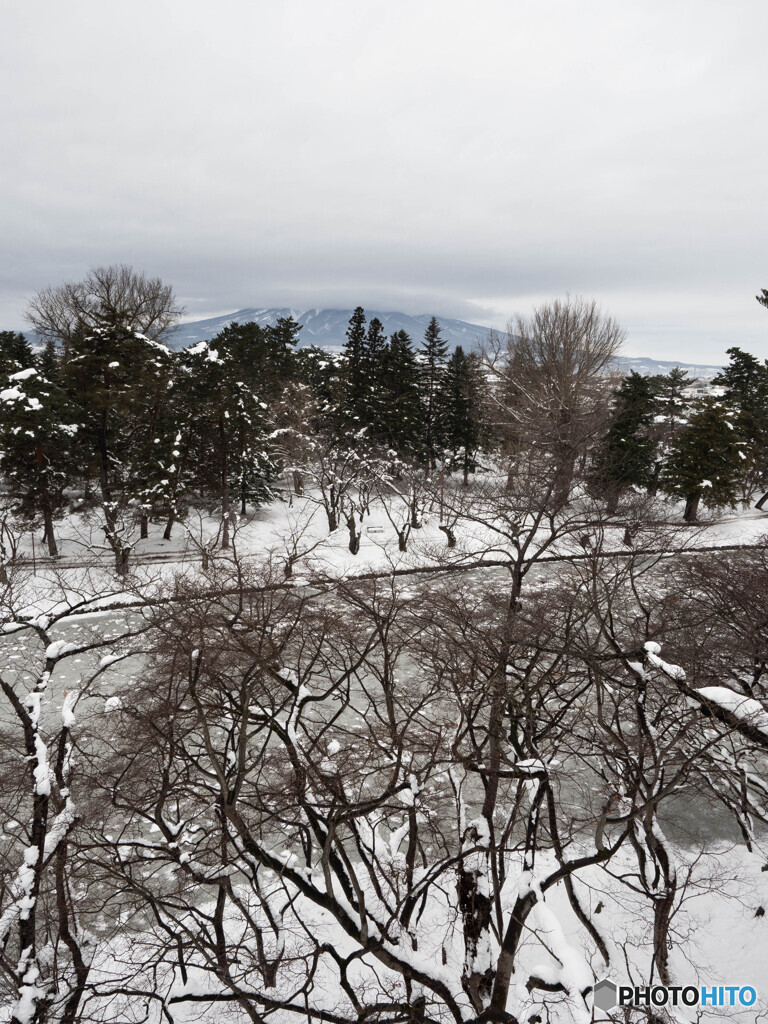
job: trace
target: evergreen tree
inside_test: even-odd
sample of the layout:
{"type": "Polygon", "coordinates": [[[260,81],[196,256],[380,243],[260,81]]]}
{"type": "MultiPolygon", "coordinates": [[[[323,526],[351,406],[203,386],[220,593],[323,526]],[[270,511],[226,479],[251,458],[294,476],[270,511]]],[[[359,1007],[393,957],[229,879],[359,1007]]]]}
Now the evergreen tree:
{"type": "Polygon", "coordinates": [[[363,307],[356,307],[350,319],[346,334],[347,340],[344,351],[345,359],[345,390],[344,411],[346,420],[359,424],[366,408],[367,390],[367,380],[366,376],[367,366],[366,319],[363,307]]]}
{"type": "Polygon", "coordinates": [[[26,369],[33,366],[35,362],[32,350],[24,335],[18,332],[8,331],[0,331],[0,380],[17,371],[26,369]]]}
{"type": "Polygon", "coordinates": [[[694,382],[681,367],[674,367],[668,374],[652,376],[648,378],[655,395],[655,412],[650,433],[656,445],[656,457],[648,487],[650,495],[656,493],[665,460],[679,433],[687,421],[689,410],[688,404],[683,394],[684,389],[691,387],[694,382]]]}
{"type": "Polygon", "coordinates": [[[768,482],[768,361],[762,361],[736,347],[727,350],[731,362],[712,382],[728,389],[723,401],[734,411],[736,427],[745,444],[743,448],[745,456],[745,476],[749,493],[757,486],[765,487],[768,482]]]}
{"type": "Polygon", "coordinates": [[[65,507],[64,493],[69,471],[75,468],[75,449],[73,439],[78,430],[75,412],[62,389],[54,383],[45,379],[35,367],[29,367],[10,375],[0,387],[0,470],[8,482],[16,501],[15,512],[32,522],[40,515],[44,525],[44,540],[51,555],[58,554],[54,533],[54,519],[65,507]]]}
{"type": "Polygon", "coordinates": [[[373,317],[368,326],[363,359],[365,382],[364,400],[359,412],[362,425],[368,427],[368,434],[371,438],[381,440],[384,432],[384,423],[386,416],[386,398],[382,386],[382,380],[387,342],[381,321],[373,317]]]}
{"type": "Polygon", "coordinates": [[[686,503],[684,517],[687,522],[695,522],[700,502],[710,509],[735,505],[741,471],[740,442],[728,411],[720,402],[710,399],[699,404],[672,444],[662,475],[662,486],[667,493],[684,498],[686,503]]]}
{"type": "Polygon", "coordinates": [[[761,292],[756,298],[759,303],[768,309],[768,290],[764,289],[761,289],[761,292]]]}
{"type": "Polygon", "coordinates": [[[183,354],[186,370],[186,403],[195,413],[188,421],[193,434],[191,442],[193,466],[199,491],[204,495],[215,495],[220,505],[222,522],[222,546],[226,548],[230,542],[230,528],[235,519],[234,503],[237,499],[244,514],[248,500],[258,504],[268,495],[268,482],[275,471],[267,429],[266,404],[252,386],[242,380],[242,364],[219,337],[200,343],[183,354]]]}
{"type": "Polygon", "coordinates": [[[98,482],[100,501],[105,517],[104,529],[119,571],[125,570],[132,545],[124,539],[119,522],[122,512],[129,506],[139,510],[145,536],[147,511],[141,504],[150,482],[146,476],[152,463],[150,453],[160,432],[163,411],[167,402],[172,356],[165,346],[133,331],[117,327],[73,334],[61,365],[62,381],[78,412],[83,442],[81,458],[86,474],[94,473],[98,482]]]}
{"type": "Polygon", "coordinates": [[[419,451],[422,420],[419,368],[409,335],[403,329],[392,334],[384,354],[381,381],[384,404],[381,441],[401,456],[414,454],[419,451]]]}
{"type": "Polygon", "coordinates": [[[465,354],[461,346],[457,346],[449,360],[440,387],[440,403],[442,414],[440,432],[445,445],[451,456],[451,464],[462,466],[464,484],[468,485],[468,476],[473,467],[480,442],[480,427],[479,410],[481,397],[482,379],[478,358],[474,353],[465,354]]]}
{"type": "Polygon", "coordinates": [[[420,351],[422,360],[423,445],[427,465],[432,469],[436,468],[437,451],[440,445],[440,427],[443,416],[441,404],[441,383],[444,372],[448,345],[441,337],[441,329],[436,318],[432,316],[425,333],[424,342],[420,351]]]}
{"type": "Polygon", "coordinates": [[[262,400],[266,401],[279,395],[285,382],[293,376],[295,355],[293,350],[301,327],[291,318],[280,318],[276,325],[260,325],[254,322],[242,324],[235,322],[228,325],[209,342],[209,349],[221,354],[233,374],[259,394],[262,400]]]}
{"type": "Polygon", "coordinates": [[[50,381],[59,381],[60,377],[59,354],[57,350],[56,344],[53,339],[49,339],[46,343],[43,349],[39,353],[36,360],[37,367],[42,377],[50,381]]]}
{"type": "Polygon", "coordinates": [[[607,496],[609,509],[613,510],[622,491],[632,486],[650,487],[653,479],[657,441],[650,435],[656,409],[657,387],[652,379],[631,371],[616,390],[612,421],[595,458],[594,478],[598,487],[607,496]]]}

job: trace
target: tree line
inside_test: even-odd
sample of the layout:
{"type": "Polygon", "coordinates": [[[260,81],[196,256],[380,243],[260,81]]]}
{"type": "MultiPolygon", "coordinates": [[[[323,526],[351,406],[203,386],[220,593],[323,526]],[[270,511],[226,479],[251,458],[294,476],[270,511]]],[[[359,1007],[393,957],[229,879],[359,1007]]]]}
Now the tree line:
{"type": "Polygon", "coordinates": [[[680,370],[650,378],[632,372],[622,380],[609,371],[623,336],[619,327],[588,302],[555,302],[511,326],[505,337],[492,333],[475,351],[449,350],[433,317],[419,346],[402,330],[386,336],[381,322],[358,307],[350,318],[344,350],[338,357],[316,347],[298,347],[300,327],[291,317],[270,325],[231,323],[212,339],[175,353],[165,343],[179,315],[170,287],[125,267],[95,268],[85,281],[42,291],[31,302],[27,317],[47,343],[36,353],[20,333],[0,331],[0,474],[16,515],[42,528],[49,554],[56,555],[55,520],[73,509],[101,511],[105,536],[119,566],[128,562],[135,532],[146,538],[151,523],[161,523],[165,539],[191,506],[217,507],[221,515],[220,544],[228,548],[237,513],[266,500],[278,475],[288,473],[299,493],[308,479],[321,491],[331,530],[347,523],[354,551],[360,515],[348,500],[352,484],[400,483],[405,479],[457,473],[465,486],[474,472],[503,464],[511,474],[532,455],[558,465],[557,496],[569,495],[577,479],[615,511],[623,494],[638,489],[685,499],[685,520],[694,522],[700,508],[730,507],[768,486],[768,364],[737,348],[729,349],[730,362],[716,380],[724,394],[692,402],[683,393],[692,382],[680,370]]]}

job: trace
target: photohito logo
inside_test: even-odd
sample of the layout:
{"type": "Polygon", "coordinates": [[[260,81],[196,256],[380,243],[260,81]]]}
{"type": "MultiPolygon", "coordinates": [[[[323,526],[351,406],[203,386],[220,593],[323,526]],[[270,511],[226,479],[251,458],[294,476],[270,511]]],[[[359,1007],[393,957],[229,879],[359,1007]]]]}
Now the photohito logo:
{"type": "Polygon", "coordinates": [[[751,1007],[757,1000],[757,990],[752,986],[665,986],[661,985],[649,986],[634,986],[618,985],[607,978],[596,984],[593,991],[593,1004],[598,1009],[607,1011],[616,1006],[648,1006],[660,1007],[668,1005],[676,1006],[751,1007]]]}

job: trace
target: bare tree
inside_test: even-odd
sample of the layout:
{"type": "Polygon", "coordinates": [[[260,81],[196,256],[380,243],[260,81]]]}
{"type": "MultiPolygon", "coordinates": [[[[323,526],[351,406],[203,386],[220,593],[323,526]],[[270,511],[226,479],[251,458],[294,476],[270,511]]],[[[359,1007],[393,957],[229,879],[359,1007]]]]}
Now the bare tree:
{"type": "Polygon", "coordinates": [[[177,304],[171,287],[158,278],[151,278],[125,264],[93,267],[84,280],[43,289],[32,298],[26,312],[26,320],[42,336],[68,345],[77,333],[97,329],[139,332],[156,341],[167,338],[184,310],[177,304]]]}
{"type": "Polygon", "coordinates": [[[516,460],[533,448],[550,462],[556,500],[562,502],[570,492],[575,466],[586,458],[588,444],[602,431],[610,403],[610,379],[607,372],[624,339],[624,332],[614,320],[602,313],[595,302],[571,297],[537,307],[530,318],[519,316],[509,324],[506,338],[492,334],[485,346],[483,361],[490,379],[489,398],[491,408],[487,417],[504,442],[512,461],[511,474],[516,460]]]}
{"type": "Polygon", "coordinates": [[[0,641],[5,663],[0,674],[0,783],[3,795],[0,812],[0,988],[11,1006],[13,1024],[72,1024],[84,1020],[83,1007],[89,991],[93,962],[99,948],[92,930],[99,916],[84,896],[91,879],[83,870],[81,827],[88,799],[87,771],[76,768],[80,712],[90,700],[104,701],[97,689],[109,667],[122,660],[145,627],[140,617],[93,631],[88,618],[101,609],[110,592],[101,573],[98,583],[86,574],[79,583],[54,572],[45,579],[17,566],[0,583],[0,641]],[[63,672],[73,680],[66,690],[60,689],[63,672]],[[98,586],[100,598],[91,596],[98,586]],[[37,605],[28,604],[33,594],[37,605]]]}

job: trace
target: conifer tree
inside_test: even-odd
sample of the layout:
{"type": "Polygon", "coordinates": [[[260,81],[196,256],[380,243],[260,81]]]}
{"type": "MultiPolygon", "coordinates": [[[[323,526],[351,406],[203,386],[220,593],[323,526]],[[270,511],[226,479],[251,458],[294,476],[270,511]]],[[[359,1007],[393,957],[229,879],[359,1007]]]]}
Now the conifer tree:
{"type": "Polygon", "coordinates": [[[222,547],[229,548],[231,527],[235,520],[234,501],[239,500],[241,512],[245,513],[248,500],[259,504],[268,494],[268,482],[274,471],[268,437],[266,414],[267,406],[252,387],[242,380],[242,366],[228,346],[227,340],[218,336],[209,342],[202,342],[185,352],[187,372],[187,401],[196,413],[189,422],[194,434],[192,460],[200,492],[217,496],[221,511],[222,547]]]}
{"type": "Polygon", "coordinates": [[[276,325],[260,325],[254,322],[229,324],[210,341],[210,349],[219,352],[226,361],[232,373],[256,392],[266,401],[279,395],[286,380],[293,376],[295,355],[293,350],[301,327],[291,318],[280,318],[276,325]]]}
{"type": "Polygon", "coordinates": [[[152,447],[158,434],[169,385],[171,354],[165,346],[136,332],[118,327],[82,332],[71,337],[61,367],[63,383],[78,412],[83,442],[80,458],[87,472],[95,472],[105,519],[104,531],[115,556],[118,571],[125,571],[131,547],[118,524],[122,513],[130,505],[138,509],[142,518],[142,533],[145,533],[146,509],[142,508],[141,500],[148,487],[147,475],[152,447]]]}
{"type": "Polygon", "coordinates": [[[30,367],[11,374],[0,385],[0,470],[10,486],[16,502],[15,511],[30,522],[41,515],[44,526],[43,540],[52,556],[58,554],[54,531],[54,517],[65,509],[64,491],[70,470],[75,468],[76,449],[72,441],[78,430],[75,411],[63,390],[53,382],[46,380],[36,368],[30,367]]]}
{"type": "Polygon", "coordinates": [[[409,336],[406,331],[400,330],[392,334],[384,354],[382,374],[382,389],[384,397],[384,415],[382,439],[387,446],[402,456],[412,455],[418,452],[421,443],[422,411],[420,396],[420,384],[419,369],[409,336]]]}
{"type": "Polygon", "coordinates": [[[730,414],[723,404],[713,399],[708,399],[699,404],[672,444],[662,475],[662,486],[667,493],[684,498],[686,502],[684,516],[686,522],[696,521],[700,502],[709,508],[734,507],[737,498],[742,460],[740,456],[741,445],[730,414]]]}
{"type": "Polygon", "coordinates": [[[610,426],[597,452],[593,476],[598,487],[607,497],[609,510],[614,510],[622,492],[632,486],[649,487],[653,479],[657,442],[651,435],[656,406],[656,388],[652,379],[631,371],[616,390],[614,407],[610,426]]]}
{"type": "Polygon", "coordinates": [[[680,431],[687,421],[689,410],[683,391],[695,382],[679,367],[673,367],[669,374],[652,376],[648,378],[655,395],[655,406],[653,423],[649,431],[656,445],[656,456],[648,488],[650,494],[655,495],[658,489],[661,475],[666,458],[680,431]]]}
{"type": "Polygon", "coordinates": [[[359,423],[365,409],[367,394],[366,365],[367,357],[366,334],[366,319],[363,307],[356,307],[350,319],[346,334],[347,340],[344,351],[346,360],[345,375],[346,392],[344,404],[345,419],[354,423],[359,423]]]}
{"type": "Polygon", "coordinates": [[[363,403],[359,411],[361,424],[366,427],[369,437],[376,440],[383,440],[386,401],[382,380],[387,342],[382,323],[378,318],[373,318],[368,326],[363,359],[365,382],[363,403]]]}
{"type": "Polygon", "coordinates": [[[59,355],[55,341],[49,338],[42,350],[37,354],[36,364],[41,376],[50,381],[60,381],[59,355]]]}
{"type": "Polygon", "coordinates": [[[440,433],[451,456],[451,465],[461,465],[464,484],[468,484],[469,473],[473,467],[480,442],[480,430],[479,411],[482,381],[478,359],[474,353],[465,354],[461,346],[457,346],[447,363],[445,373],[440,385],[440,404],[442,415],[440,433]]]}
{"type": "Polygon", "coordinates": [[[422,363],[423,442],[425,458],[430,469],[436,468],[437,453],[440,445],[440,427],[443,414],[441,403],[441,385],[446,359],[448,344],[441,337],[441,330],[437,320],[433,315],[425,332],[424,341],[421,349],[422,363]]]}
{"type": "Polygon", "coordinates": [[[31,348],[24,335],[18,332],[8,331],[0,331],[0,380],[17,371],[26,369],[34,365],[35,360],[31,348]]]}
{"type": "Polygon", "coordinates": [[[735,423],[740,436],[745,442],[743,449],[745,456],[745,474],[749,493],[757,486],[765,487],[768,482],[768,361],[761,361],[737,347],[727,349],[731,361],[712,382],[728,389],[723,401],[735,412],[735,423]]]}

